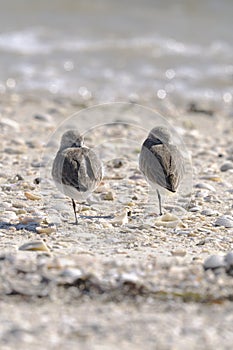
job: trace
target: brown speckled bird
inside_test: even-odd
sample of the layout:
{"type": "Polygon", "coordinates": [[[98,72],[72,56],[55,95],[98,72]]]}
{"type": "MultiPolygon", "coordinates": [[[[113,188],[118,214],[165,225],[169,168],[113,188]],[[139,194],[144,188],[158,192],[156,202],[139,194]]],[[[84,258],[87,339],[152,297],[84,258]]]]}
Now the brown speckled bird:
{"type": "Polygon", "coordinates": [[[157,191],[159,203],[159,214],[162,215],[161,195],[160,194],[161,189],[165,189],[171,192],[176,192],[184,173],[184,163],[182,155],[176,146],[170,143],[171,136],[167,128],[160,126],[161,127],[156,127],[151,130],[147,138],[144,142],[141,149],[139,160],[139,168],[144,175],[148,183],[157,191]]]}
{"type": "Polygon", "coordinates": [[[103,170],[102,163],[94,151],[85,146],[84,143],[83,138],[77,130],[68,130],[62,135],[60,146],[53,163],[52,172],[52,176],[56,186],[60,191],[71,198],[75,217],[75,224],[78,224],[75,200],[82,202],[92,193],[99,184],[103,176],[103,170]]]}

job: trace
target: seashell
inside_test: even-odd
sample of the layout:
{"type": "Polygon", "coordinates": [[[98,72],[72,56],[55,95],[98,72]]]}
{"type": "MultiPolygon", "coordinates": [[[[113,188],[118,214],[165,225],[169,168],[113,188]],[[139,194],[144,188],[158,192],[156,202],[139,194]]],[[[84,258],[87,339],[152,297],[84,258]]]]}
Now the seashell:
{"type": "Polygon", "coordinates": [[[8,127],[17,131],[19,131],[20,128],[18,123],[15,121],[11,119],[5,118],[1,118],[0,125],[8,127]]]}
{"type": "Polygon", "coordinates": [[[8,222],[12,220],[16,220],[17,218],[17,216],[15,212],[14,211],[6,210],[1,214],[1,221],[4,222],[8,222]]]}
{"type": "Polygon", "coordinates": [[[233,267],[233,251],[230,252],[225,255],[225,258],[224,258],[227,265],[227,266],[231,267],[229,266],[233,267]]]}
{"type": "Polygon", "coordinates": [[[41,200],[42,199],[41,196],[38,195],[30,192],[24,192],[25,197],[30,200],[41,200]]]}
{"type": "Polygon", "coordinates": [[[139,276],[134,272],[125,272],[121,274],[120,278],[122,281],[123,282],[138,283],[139,281],[139,276]]]}
{"type": "Polygon", "coordinates": [[[13,202],[12,205],[12,207],[20,209],[23,209],[25,207],[25,203],[23,202],[13,202]]]}
{"type": "Polygon", "coordinates": [[[4,201],[0,202],[0,207],[6,210],[11,208],[12,207],[11,203],[5,202],[6,201],[2,202],[4,201]]]}
{"type": "Polygon", "coordinates": [[[112,191],[107,191],[109,192],[104,193],[101,195],[101,199],[106,200],[113,201],[114,199],[114,195],[112,191]]]}
{"type": "Polygon", "coordinates": [[[174,256],[181,256],[182,257],[186,255],[188,253],[184,250],[174,250],[170,252],[172,253],[171,254],[174,256]]]}
{"type": "Polygon", "coordinates": [[[195,186],[196,188],[205,189],[215,192],[216,191],[214,187],[212,185],[203,183],[197,183],[195,186]]]}
{"type": "Polygon", "coordinates": [[[4,150],[4,153],[11,154],[9,155],[14,155],[23,154],[25,152],[25,148],[21,146],[21,147],[14,148],[10,147],[6,147],[4,150]]]}
{"type": "Polygon", "coordinates": [[[180,218],[175,215],[170,213],[167,213],[163,215],[158,217],[155,222],[155,226],[173,227],[176,227],[178,224],[182,226],[182,227],[186,227],[185,226],[180,219],[180,218]]]}
{"type": "Polygon", "coordinates": [[[95,190],[94,192],[97,193],[103,193],[109,191],[109,186],[107,186],[103,184],[103,185],[98,186],[95,190]]]}
{"type": "Polygon", "coordinates": [[[117,174],[117,172],[115,175],[111,176],[104,176],[104,180],[121,180],[125,178],[125,175],[119,174],[121,173],[117,174]]]}
{"type": "Polygon", "coordinates": [[[225,267],[226,263],[225,264],[224,258],[223,256],[215,255],[211,255],[205,260],[203,266],[205,270],[210,269],[217,269],[223,267],[225,267]]]}
{"type": "Polygon", "coordinates": [[[124,225],[128,223],[128,210],[126,209],[125,208],[124,212],[114,217],[115,218],[111,221],[112,225],[116,226],[120,226],[124,225]]]}
{"type": "Polygon", "coordinates": [[[201,208],[200,206],[196,206],[192,207],[188,210],[191,212],[198,212],[202,209],[201,208]]]}
{"type": "Polygon", "coordinates": [[[30,251],[45,251],[49,252],[50,251],[46,244],[42,241],[36,240],[38,241],[34,241],[28,242],[19,247],[19,250],[30,251]]]}
{"type": "Polygon", "coordinates": [[[178,235],[188,235],[186,236],[190,235],[191,231],[189,230],[180,230],[175,233],[178,235]]]}
{"type": "Polygon", "coordinates": [[[233,253],[232,251],[230,252],[227,254],[226,253],[225,259],[226,267],[226,271],[229,275],[233,276],[233,253]]]}
{"type": "Polygon", "coordinates": [[[36,228],[37,233],[42,234],[50,234],[54,232],[56,232],[56,226],[52,226],[42,227],[40,226],[36,228]]]}
{"type": "Polygon", "coordinates": [[[201,215],[208,216],[213,216],[218,214],[218,212],[214,210],[210,209],[204,209],[203,211],[202,209],[201,215]]]}
{"type": "Polygon", "coordinates": [[[25,214],[28,212],[24,209],[18,209],[17,211],[16,209],[16,214],[19,215],[25,214]]]}
{"type": "Polygon", "coordinates": [[[231,217],[226,216],[222,216],[220,217],[215,221],[214,226],[222,226],[226,228],[233,228],[233,218],[231,217]]]}
{"type": "Polygon", "coordinates": [[[226,158],[226,159],[233,162],[233,155],[231,155],[226,158]]]}
{"type": "Polygon", "coordinates": [[[62,277],[69,278],[67,279],[75,280],[82,277],[83,276],[83,272],[79,269],[74,267],[68,267],[63,270],[62,271],[60,275],[62,277]]]}
{"type": "Polygon", "coordinates": [[[217,175],[207,175],[200,178],[206,180],[207,180],[215,182],[222,182],[222,179],[217,175]]]}
{"type": "Polygon", "coordinates": [[[19,217],[20,224],[21,223],[27,225],[27,224],[34,223],[40,223],[42,219],[42,217],[37,216],[26,215],[19,217]]]}
{"type": "Polygon", "coordinates": [[[111,228],[112,225],[109,223],[104,221],[102,222],[101,220],[101,224],[103,228],[108,229],[106,228],[111,228]]]}
{"type": "Polygon", "coordinates": [[[229,171],[227,170],[233,169],[233,163],[231,162],[227,162],[223,164],[220,168],[221,171],[224,172],[229,171]]]}

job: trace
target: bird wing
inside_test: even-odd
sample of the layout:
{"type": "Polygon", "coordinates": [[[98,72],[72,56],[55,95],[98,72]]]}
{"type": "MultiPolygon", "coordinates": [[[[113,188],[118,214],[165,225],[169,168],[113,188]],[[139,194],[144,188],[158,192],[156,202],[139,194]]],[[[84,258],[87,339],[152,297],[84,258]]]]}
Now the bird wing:
{"type": "Polygon", "coordinates": [[[147,179],[154,184],[158,183],[157,184],[170,191],[175,192],[179,184],[180,180],[182,176],[182,166],[181,155],[176,146],[159,143],[161,144],[152,145],[148,149],[148,147],[143,146],[141,151],[139,164],[141,170],[147,179]]]}
{"type": "Polygon", "coordinates": [[[54,161],[52,173],[54,179],[60,183],[76,188],[80,192],[92,191],[97,185],[102,178],[102,166],[101,162],[98,158],[93,151],[87,148],[68,148],[61,152],[58,152],[56,157],[54,161]]]}

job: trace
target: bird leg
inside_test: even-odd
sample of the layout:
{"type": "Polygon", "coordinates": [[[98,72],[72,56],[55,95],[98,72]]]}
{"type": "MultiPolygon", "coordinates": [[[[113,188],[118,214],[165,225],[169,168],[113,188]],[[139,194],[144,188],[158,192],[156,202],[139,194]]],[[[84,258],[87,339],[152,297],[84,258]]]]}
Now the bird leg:
{"type": "Polygon", "coordinates": [[[159,214],[161,217],[162,213],[162,208],[161,201],[161,197],[160,193],[158,189],[156,189],[158,197],[159,205],[159,214]]]}
{"type": "Polygon", "coordinates": [[[75,217],[75,223],[77,226],[78,223],[76,209],[76,205],[74,199],[72,199],[72,203],[75,217]]]}

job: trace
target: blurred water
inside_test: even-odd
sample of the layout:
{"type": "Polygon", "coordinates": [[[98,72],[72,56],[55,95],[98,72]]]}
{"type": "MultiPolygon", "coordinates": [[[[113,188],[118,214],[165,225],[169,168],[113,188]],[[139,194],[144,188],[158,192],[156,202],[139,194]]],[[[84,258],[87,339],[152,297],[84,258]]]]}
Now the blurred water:
{"type": "Polygon", "coordinates": [[[228,106],[232,103],[233,87],[233,2],[229,0],[169,0],[129,0],[125,1],[103,0],[88,1],[74,0],[58,1],[0,0],[0,93],[7,91],[28,92],[33,93],[44,92],[87,99],[93,97],[100,101],[124,100],[138,96],[149,99],[169,99],[173,101],[203,101],[209,103],[221,103],[228,106]]]}

